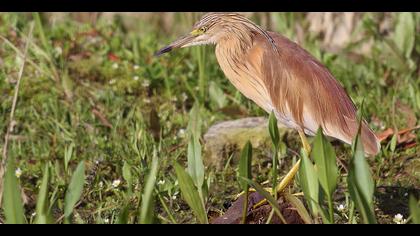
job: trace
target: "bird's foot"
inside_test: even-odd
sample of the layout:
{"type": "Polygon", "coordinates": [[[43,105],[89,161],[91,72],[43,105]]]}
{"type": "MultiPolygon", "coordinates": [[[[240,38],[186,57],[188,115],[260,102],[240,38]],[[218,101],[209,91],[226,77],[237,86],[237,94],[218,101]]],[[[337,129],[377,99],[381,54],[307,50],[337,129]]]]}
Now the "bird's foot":
{"type": "MultiPolygon", "coordinates": [[[[281,193],[285,190],[287,186],[293,182],[294,177],[296,174],[299,168],[300,162],[300,160],[298,160],[291,169],[277,186],[275,190],[276,194],[280,194],[281,193]]],[[[253,208],[255,209],[267,203],[267,199],[264,199],[259,202],[255,204],[254,204],[253,208]]],[[[274,195],[273,188],[264,188],[264,190],[270,193],[270,195],[274,195]]],[[[237,199],[245,193],[241,191],[241,193],[237,195],[235,199],[237,199]]],[[[251,192],[256,192],[256,190],[252,188],[248,190],[251,192]]],[[[267,181],[263,183],[261,184],[265,184],[269,182],[267,181]]]]}

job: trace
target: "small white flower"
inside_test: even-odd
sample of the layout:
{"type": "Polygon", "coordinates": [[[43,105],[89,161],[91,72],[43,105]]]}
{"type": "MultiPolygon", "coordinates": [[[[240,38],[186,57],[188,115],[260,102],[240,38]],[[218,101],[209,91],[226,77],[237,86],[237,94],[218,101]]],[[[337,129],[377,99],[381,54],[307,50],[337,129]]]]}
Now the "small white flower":
{"type": "Polygon", "coordinates": [[[150,86],[150,81],[146,79],[142,82],[142,86],[145,87],[145,88],[150,86]]]}
{"type": "Polygon", "coordinates": [[[342,204],[340,204],[337,208],[337,210],[341,212],[345,210],[345,206],[342,204]]]}
{"type": "Polygon", "coordinates": [[[395,215],[393,221],[397,224],[405,224],[407,220],[405,219],[404,218],[402,214],[399,213],[395,215]]]}
{"type": "Polygon", "coordinates": [[[113,79],[109,81],[109,84],[112,85],[116,83],[116,79],[113,79]]]}
{"type": "Polygon", "coordinates": [[[34,212],[30,215],[33,217],[37,216],[36,215],[36,212],[34,212]]]}
{"type": "Polygon", "coordinates": [[[115,62],[112,66],[113,69],[118,69],[119,67],[120,66],[116,63],[115,62]]]}
{"type": "Polygon", "coordinates": [[[116,188],[121,184],[121,180],[117,179],[118,180],[114,180],[112,184],[113,187],[116,188]]]}
{"type": "Polygon", "coordinates": [[[159,180],[157,184],[160,185],[161,185],[165,184],[165,180],[159,180]]]}
{"type": "Polygon", "coordinates": [[[176,194],[175,196],[174,194],[172,197],[173,200],[176,200],[177,198],[176,194]]]}
{"type": "Polygon", "coordinates": [[[149,104],[151,103],[151,100],[148,98],[144,98],[143,101],[144,103],[149,104]]]}
{"type": "Polygon", "coordinates": [[[134,65],[133,68],[135,70],[137,70],[141,67],[138,65],[134,65]]]}
{"type": "Polygon", "coordinates": [[[180,129],[178,132],[178,137],[185,137],[185,134],[186,130],[184,129],[180,129]]]}
{"type": "Polygon", "coordinates": [[[133,80],[138,81],[139,80],[139,76],[135,76],[134,75],[133,80]]]}
{"type": "Polygon", "coordinates": [[[56,56],[58,56],[62,55],[63,50],[62,49],[62,48],[58,46],[54,48],[54,52],[56,56]]]}
{"type": "Polygon", "coordinates": [[[19,168],[18,167],[15,171],[15,175],[17,178],[21,178],[20,177],[22,174],[22,170],[19,168]]]}
{"type": "Polygon", "coordinates": [[[188,95],[184,92],[180,95],[182,96],[182,100],[185,101],[188,99],[188,95]]]}
{"type": "Polygon", "coordinates": [[[103,220],[105,221],[103,222],[108,224],[109,223],[109,219],[107,218],[106,218],[103,220]]]}
{"type": "Polygon", "coordinates": [[[103,188],[103,182],[101,180],[98,185],[99,185],[100,188],[103,188]]]}

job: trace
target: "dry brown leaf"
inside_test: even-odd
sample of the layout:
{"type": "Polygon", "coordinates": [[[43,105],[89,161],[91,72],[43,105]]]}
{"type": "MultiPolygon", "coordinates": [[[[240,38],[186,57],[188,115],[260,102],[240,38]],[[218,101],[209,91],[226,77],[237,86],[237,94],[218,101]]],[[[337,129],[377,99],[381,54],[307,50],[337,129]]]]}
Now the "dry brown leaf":
{"type": "MultiPolygon", "coordinates": [[[[416,140],[416,135],[412,132],[418,129],[420,129],[420,125],[417,126],[400,130],[397,134],[397,145],[398,145],[404,149],[408,149],[416,146],[417,145],[416,140]]],[[[389,128],[384,131],[378,134],[377,135],[378,138],[380,142],[382,142],[393,136],[395,133],[393,129],[389,128]]]]}
{"type": "Polygon", "coordinates": [[[109,128],[112,128],[112,126],[110,122],[108,121],[106,117],[102,112],[95,108],[93,108],[92,111],[93,114],[99,119],[102,124],[103,125],[109,128]]]}
{"type": "Polygon", "coordinates": [[[377,138],[378,138],[380,142],[382,142],[387,139],[394,134],[394,130],[391,128],[387,128],[386,130],[382,131],[382,132],[377,134],[377,138]]]}

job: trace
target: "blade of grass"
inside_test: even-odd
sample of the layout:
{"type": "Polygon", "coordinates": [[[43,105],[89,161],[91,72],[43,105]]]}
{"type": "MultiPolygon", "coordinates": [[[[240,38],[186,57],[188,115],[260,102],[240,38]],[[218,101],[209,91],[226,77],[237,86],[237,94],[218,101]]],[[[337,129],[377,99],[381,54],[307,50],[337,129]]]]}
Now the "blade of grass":
{"type": "Polygon", "coordinates": [[[242,223],[244,224],[246,223],[246,219],[248,208],[248,200],[249,186],[247,182],[242,179],[252,179],[251,171],[252,155],[252,145],[249,140],[244,147],[242,151],[240,160],[239,165],[239,182],[241,187],[244,192],[244,197],[242,214],[242,223]]]}
{"type": "Polygon", "coordinates": [[[76,144],[72,143],[67,147],[66,145],[65,149],[64,154],[65,152],[64,157],[64,169],[67,175],[68,173],[68,163],[70,162],[73,152],[75,145],[76,144]]]}
{"type": "Polygon", "coordinates": [[[129,206],[125,205],[119,214],[117,220],[117,224],[128,224],[129,222],[128,223],[129,206]]]}
{"type": "Polygon", "coordinates": [[[350,194],[354,202],[356,207],[361,215],[363,220],[367,224],[376,223],[376,220],[373,207],[373,203],[374,183],[370,171],[369,167],[364,156],[364,152],[363,147],[361,140],[360,131],[359,134],[356,138],[354,154],[349,167],[348,182],[348,186],[350,194]]]}
{"type": "Polygon", "coordinates": [[[191,177],[193,180],[195,185],[199,191],[202,189],[204,181],[204,166],[201,155],[201,146],[199,140],[193,134],[190,139],[188,146],[188,151],[187,155],[188,161],[188,172],[191,177]]]}
{"type": "Polygon", "coordinates": [[[313,165],[309,159],[305,151],[302,151],[302,157],[298,174],[299,178],[300,185],[304,194],[306,200],[312,212],[316,216],[319,212],[318,208],[319,202],[319,186],[318,175],[313,165]]]}
{"type": "Polygon", "coordinates": [[[34,222],[37,224],[47,224],[52,223],[52,220],[49,213],[48,208],[49,210],[48,201],[48,194],[49,174],[49,168],[48,164],[46,164],[44,169],[42,182],[40,188],[38,195],[37,203],[36,208],[36,217],[34,222]]]}
{"type": "Polygon", "coordinates": [[[336,161],[336,155],[333,147],[324,136],[321,127],[318,131],[314,141],[314,145],[313,150],[311,153],[316,166],[319,180],[319,182],[326,195],[329,209],[329,221],[333,222],[334,218],[333,211],[333,201],[332,196],[335,190],[337,185],[338,173],[338,169],[336,161]]]}
{"type": "Polygon", "coordinates": [[[70,183],[66,192],[64,203],[64,217],[66,223],[70,223],[70,217],[76,204],[79,200],[82,194],[83,188],[85,181],[85,166],[84,161],[80,162],[73,174],[70,183]]]}
{"type": "Polygon", "coordinates": [[[415,197],[411,195],[409,200],[410,218],[411,216],[412,223],[416,224],[420,224],[420,207],[418,202],[415,198],[415,197]]]}
{"type": "Polygon", "coordinates": [[[278,159],[279,143],[280,139],[279,134],[277,123],[277,120],[275,116],[274,112],[271,112],[269,118],[269,132],[273,145],[273,150],[272,171],[272,192],[275,199],[277,199],[277,194],[276,190],[277,184],[277,167],[278,159]]]}
{"type": "Polygon", "coordinates": [[[9,157],[6,168],[4,182],[3,209],[7,225],[8,224],[22,224],[26,223],[21,195],[21,192],[17,177],[15,175],[15,161],[13,157],[9,157]]]}
{"type": "Polygon", "coordinates": [[[133,194],[132,193],[132,183],[133,185],[132,178],[131,169],[131,165],[126,162],[125,161],[122,170],[123,177],[126,182],[127,182],[128,194],[129,195],[133,194]]]}
{"type": "Polygon", "coordinates": [[[156,195],[158,196],[159,200],[168,216],[171,222],[171,223],[176,224],[177,224],[177,222],[174,217],[173,214],[172,214],[164,200],[158,191],[156,189],[156,195]]]}
{"type": "Polygon", "coordinates": [[[196,216],[199,222],[203,224],[208,224],[208,220],[204,205],[199,195],[197,188],[196,188],[192,179],[186,171],[176,161],[174,165],[178,181],[181,192],[184,199],[191,208],[196,216]]]}
{"type": "Polygon", "coordinates": [[[285,192],[284,195],[287,201],[296,209],[298,213],[301,217],[303,221],[307,224],[312,224],[312,220],[309,213],[301,201],[295,196],[289,193],[285,192]]]}
{"type": "Polygon", "coordinates": [[[200,117],[200,106],[198,102],[195,102],[193,106],[190,111],[189,116],[189,121],[187,129],[188,133],[188,138],[191,138],[191,136],[198,138],[201,136],[201,127],[202,123],[200,117]]]}
{"type": "Polygon", "coordinates": [[[149,224],[153,222],[154,218],[154,215],[153,206],[154,208],[153,190],[154,189],[157,176],[158,168],[158,159],[156,153],[153,157],[151,169],[149,174],[148,175],[142,197],[142,202],[140,214],[140,224],[149,224]]]}
{"type": "Polygon", "coordinates": [[[50,64],[50,67],[52,71],[53,77],[57,82],[59,79],[59,74],[58,74],[56,66],[53,60],[52,51],[52,49],[49,42],[48,41],[46,35],[44,31],[44,28],[41,20],[40,13],[36,12],[34,12],[33,15],[33,17],[35,21],[36,27],[38,31],[38,36],[40,37],[42,45],[45,51],[46,51],[47,57],[46,57],[50,64]]]}

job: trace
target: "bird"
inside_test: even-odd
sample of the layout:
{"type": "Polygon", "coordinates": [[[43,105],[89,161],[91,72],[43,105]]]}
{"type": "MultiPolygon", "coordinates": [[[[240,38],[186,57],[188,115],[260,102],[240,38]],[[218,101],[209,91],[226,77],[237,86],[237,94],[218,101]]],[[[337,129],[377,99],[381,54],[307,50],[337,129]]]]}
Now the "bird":
{"type": "MultiPolygon", "coordinates": [[[[357,108],[350,97],[328,68],[306,50],[293,41],[278,33],[265,30],[241,14],[229,12],[213,12],[205,14],[193,27],[192,31],[157,51],[154,56],[159,56],[179,48],[211,44],[215,45],[215,52],[218,63],[228,80],[246,97],[251,100],[268,113],[273,112],[279,122],[287,127],[298,131],[304,149],[309,155],[311,148],[305,135],[314,136],[321,127],[324,135],[340,140],[350,145],[357,135],[360,127],[361,139],[366,155],[377,155],[380,150],[380,143],[374,132],[370,128],[366,120],[358,121],[357,108]]],[[[282,191],[292,180],[298,171],[300,159],[286,175],[277,188],[278,192],[282,191]]]]}

